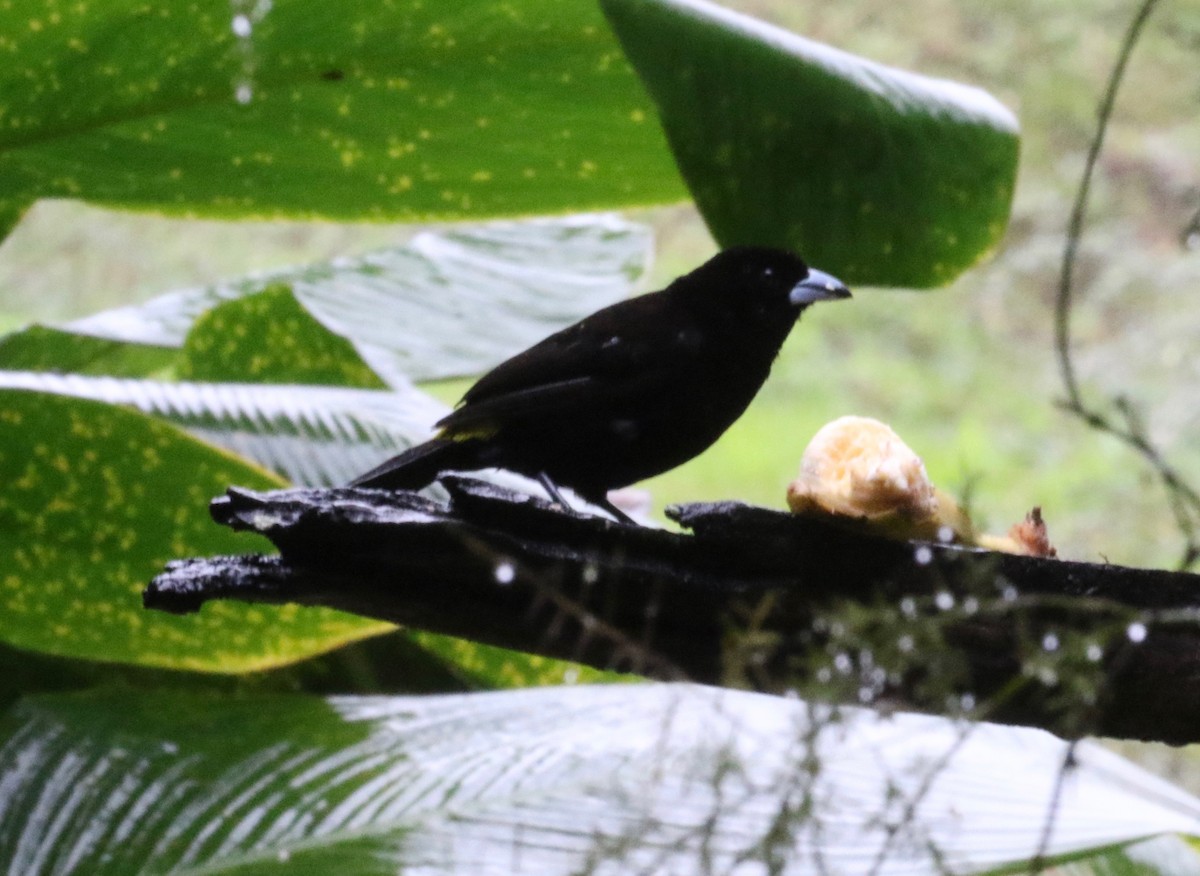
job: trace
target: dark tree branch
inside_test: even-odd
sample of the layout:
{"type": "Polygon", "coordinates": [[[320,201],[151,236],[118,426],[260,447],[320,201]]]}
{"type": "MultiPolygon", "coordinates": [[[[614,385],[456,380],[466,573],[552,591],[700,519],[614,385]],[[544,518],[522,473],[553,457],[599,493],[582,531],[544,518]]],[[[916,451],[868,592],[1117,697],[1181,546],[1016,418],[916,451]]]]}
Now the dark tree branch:
{"type": "Polygon", "coordinates": [[[449,480],[451,502],[443,506],[413,494],[348,489],[253,492],[232,489],[212,506],[218,523],[263,533],[277,545],[281,555],[180,560],[145,589],[146,606],[179,613],[196,611],[209,599],[320,605],[505,647],[665,678],[735,685],[934,712],[967,711],[990,720],[1044,727],[1068,735],[1094,734],[1182,743],[1200,738],[1200,576],[1025,557],[887,540],[835,523],[731,503],[682,506],[672,513],[691,535],[568,516],[539,500],[470,480],[449,480]]]}

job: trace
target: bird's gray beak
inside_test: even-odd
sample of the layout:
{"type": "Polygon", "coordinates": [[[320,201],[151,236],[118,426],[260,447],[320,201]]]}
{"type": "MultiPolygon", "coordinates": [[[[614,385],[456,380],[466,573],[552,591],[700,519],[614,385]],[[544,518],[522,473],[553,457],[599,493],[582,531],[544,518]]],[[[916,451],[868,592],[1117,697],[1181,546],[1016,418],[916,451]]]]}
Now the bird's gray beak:
{"type": "Polygon", "coordinates": [[[810,268],[807,277],[793,287],[789,294],[789,302],[794,306],[802,306],[821,301],[847,298],[851,297],[851,292],[841,281],[831,275],[819,270],[810,268]]]}

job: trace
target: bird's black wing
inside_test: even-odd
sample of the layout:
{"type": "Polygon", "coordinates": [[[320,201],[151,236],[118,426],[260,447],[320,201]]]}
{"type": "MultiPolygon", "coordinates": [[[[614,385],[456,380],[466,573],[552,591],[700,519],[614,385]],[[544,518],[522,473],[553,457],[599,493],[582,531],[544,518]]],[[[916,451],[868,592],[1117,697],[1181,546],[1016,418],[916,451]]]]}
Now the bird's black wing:
{"type": "Polygon", "coordinates": [[[450,436],[498,425],[510,420],[536,416],[543,412],[584,403],[590,386],[601,393],[604,386],[653,378],[646,370],[663,357],[648,355],[668,343],[682,314],[671,314],[679,305],[661,291],[614,304],[552,335],[502,363],[479,379],[467,392],[458,408],[438,423],[450,436]]]}

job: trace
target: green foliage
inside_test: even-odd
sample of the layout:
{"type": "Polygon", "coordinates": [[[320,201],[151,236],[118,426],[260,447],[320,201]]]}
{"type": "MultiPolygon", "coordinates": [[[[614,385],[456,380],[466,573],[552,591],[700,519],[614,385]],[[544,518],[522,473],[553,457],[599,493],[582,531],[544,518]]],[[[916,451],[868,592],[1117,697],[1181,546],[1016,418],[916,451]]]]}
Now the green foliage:
{"type": "Polygon", "coordinates": [[[176,353],[168,348],[141,344],[133,345],[114,340],[77,334],[52,327],[34,325],[0,338],[0,369],[15,371],[46,371],[119,377],[139,377],[163,371],[173,364],[176,353]]]}
{"type": "MultiPolygon", "coordinates": [[[[29,370],[0,370],[0,387],[53,393],[43,405],[30,392],[12,392],[5,438],[6,505],[24,511],[4,534],[10,562],[7,642],[27,649],[96,660],[229,673],[278,666],[390,628],[381,624],[291,607],[227,607],[183,620],[142,611],[140,588],[173,557],[256,549],[254,543],[213,527],[204,508],[231,483],[254,488],[280,484],[246,462],[256,462],[300,483],[339,484],[427,433],[445,408],[413,388],[378,394],[320,385],[384,386],[358,353],[360,345],[383,363],[394,325],[426,329],[424,366],[429,374],[452,373],[474,357],[509,355],[534,336],[623,296],[643,266],[648,239],[644,229],[609,216],[421,235],[408,247],[159,297],[151,302],[97,315],[70,326],[80,334],[39,327],[15,333],[0,343],[0,367],[29,370]],[[453,307],[420,317],[418,302],[441,294],[449,284],[505,292],[472,308],[469,319],[486,321],[493,329],[477,352],[444,329],[467,320],[453,307]],[[200,383],[96,378],[111,366],[107,376],[162,371],[200,383]],[[236,452],[241,460],[184,436],[159,418],[236,452]],[[112,616],[116,626],[148,631],[124,638],[91,618],[112,616]],[[381,312],[394,301],[418,316],[381,312]]],[[[560,682],[570,666],[425,635],[421,645],[480,686],[560,682]]]]}
{"type": "Polygon", "coordinates": [[[788,247],[852,284],[930,286],[946,284],[995,246],[1005,232],[1014,190],[1019,146],[1016,117],[984,91],[891,69],[734,14],[701,0],[603,0],[603,5],[625,49],[653,97],[680,169],[715,238],[723,246],[751,243],[788,247]]]}
{"type": "Polygon", "coordinates": [[[6,63],[0,95],[11,95],[0,145],[0,217],[13,216],[38,197],[75,197],[109,205],[207,215],[398,219],[462,218],[670,202],[685,196],[654,114],[620,49],[627,51],[651,96],[690,191],[722,245],[750,242],[791,246],[851,282],[932,286],[952,279],[1000,239],[1010,205],[1018,155],[1014,119],[982,91],[883,67],[723,12],[699,0],[604,0],[620,46],[592,3],[484,2],[316,4],[295,0],[242,8],[208,0],[150,15],[129,0],[49,12],[32,0],[0,8],[6,63]],[[28,89],[19,85],[34,66],[55,89],[28,89]],[[59,99],[63,93],[90,95],[87,101],[59,99]]]}
{"type": "MultiPolygon", "coordinates": [[[[453,870],[454,856],[420,844],[459,833],[497,853],[550,854],[524,831],[545,826],[589,854],[604,847],[584,810],[602,782],[640,779],[698,763],[701,778],[665,797],[679,815],[739,773],[724,756],[772,727],[787,727],[742,762],[747,774],[782,757],[786,781],[808,778],[791,757],[837,719],[798,739],[801,706],[730,693],[737,709],[696,712],[690,724],[646,686],[437,699],[321,700],[247,693],[247,689],[372,690],[523,686],[612,676],[425,633],[380,637],[229,687],[241,696],[182,694],[196,679],[96,668],[99,661],[226,673],[277,667],[392,628],[315,609],[213,606],[179,619],[141,611],[139,588],[171,558],[263,548],[210,525],[204,506],[230,483],[261,488],[279,483],[254,463],[315,483],[336,483],[418,436],[441,408],[404,384],[472,373],[626,292],[642,268],[645,233],[598,220],[557,228],[456,230],[381,253],[191,289],[63,328],[35,327],[0,340],[0,386],[37,385],[49,392],[0,391],[0,668],[36,651],[36,669],[0,689],[0,695],[117,680],[173,690],[25,699],[1,719],[0,861],[12,868],[131,872],[391,872],[412,861],[453,870]],[[711,728],[745,708],[763,720],[728,737],[714,741],[711,728]],[[86,380],[79,375],[183,378],[215,384],[86,380]],[[51,830],[37,820],[48,808],[62,813],[51,830]],[[397,393],[343,390],[388,385],[397,393]]],[[[718,241],[782,244],[854,282],[923,286],[947,282],[995,245],[1006,224],[1019,152],[1014,119],[978,90],[886,68],[724,13],[698,0],[346,2],[211,0],[153,8],[127,0],[65,7],[18,0],[0,6],[0,231],[37,197],[74,197],[105,205],[191,215],[453,220],[671,202],[692,194],[718,241]]],[[[1010,771],[990,785],[1000,813],[1034,826],[987,864],[1025,859],[1044,828],[1045,799],[1028,806],[1010,771]]],[[[1087,833],[1106,845],[1192,824],[1148,805],[1144,825],[1087,833]]],[[[997,746],[956,776],[975,803],[978,770],[1022,746],[997,746]]],[[[959,748],[958,728],[931,725],[927,760],[959,748]]],[[[876,616],[854,616],[842,649],[877,631],[876,616]]],[[[796,430],[774,421],[752,435],[761,448],[796,430]]],[[[757,855],[773,840],[732,813],[757,855]]],[[[872,830],[891,803],[857,803],[872,830]]],[[[757,811],[785,815],[794,801],[769,799],[757,811]]],[[[853,792],[862,773],[856,760],[837,792],[853,792]]],[[[603,805],[648,798],[641,783],[603,805]]],[[[835,853],[859,854],[859,831],[835,853]]],[[[616,853],[639,848],[618,830],[616,853]]]]}
{"type": "Polygon", "coordinates": [[[646,101],[595,5],[554,0],[418,2],[351,0],[330,4],[291,0],[260,4],[208,0],[150,8],[138,0],[48,6],[41,0],[17,0],[0,6],[0,45],[6,62],[0,73],[0,232],[6,233],[24,208],[41,196],[79,198],[106,205],[206,216],[282,216],[419,220],[572,210],[678,200],[686,196],[646,101]]]}
{"type": "Polygon", "coordinates": [[[362,360],[350,341],[329,331],[298,303],[289,285],[271,285],[259,293],[220,304],[207,311],[198,319],[184,341],[178,374],[181,379],[214,382],[295,383],[384,388],[385,384],[362,360]]]}
{"type": "Polygon", "coordinates": [[[11,645],[57,655],[167,667],[236,672],[276,665],[388,629],[386,625],[324,610],[303,610],[294,606],[271,611],[228,604],[194,618],[175,618],[143,611],[140,598],[141,587],[173,557],[253,550],[256,545],[215,528],[200,510],[230,483],[262,488],[279,484],[257,468],[191,438],[165,424],[118,407],[39,393],[7,391],[0,393],[0,484],[0,566],[4,568],[0,638],[11,645]]]}
{"type": "Polygon", "coordinates": [[[477,686],[495,688],[517,688],[543,685],[631,681],[635,677],[612,672],[605,672],[586,666],[573,664],[532,654],[516,653],[503,649],[415,630],[410,633],[411,640],[431,655],[454,667],[465,678],[473,680],[477,686]]]}
{"type": "Polygon", "coordinates": [[[888,866],[914,873],[1017,872],[1029,849],[1041,847],[1046,865],[1087,856],[1080,842],[1104,843],[1093,869],[1073,872],[1189,873],[1179,859],[1138,849],[1127,854],[1110,848],[1195,824],[1182,794],[1093,744],[1078,745],[1068,792],[1056,803],[1055,832],[1044,836],[1045,814],[1067,743],[1043,733],[982,726],[970,732],[935,718],[849,709],[839,715],[776,697],[679,685],[638,685],[416,697],[219,697],[173,692],[110,692],[29,698],[0,718],[0,763],[11,763],[0,804],[0,867],[11,873],[76,872],[99,876],[135,873],[366,874],[479,872],[483,860],[512,873],[693,872],[699,860],[717,873],[772,855],[783,873],[864,873],[884,850],[888,866]],[[896,818],[910,802],[931,814],[928,826],[907,826],[896,818]],[[796,746],[812,746],[812,761],[797,763],[796,746]]]}

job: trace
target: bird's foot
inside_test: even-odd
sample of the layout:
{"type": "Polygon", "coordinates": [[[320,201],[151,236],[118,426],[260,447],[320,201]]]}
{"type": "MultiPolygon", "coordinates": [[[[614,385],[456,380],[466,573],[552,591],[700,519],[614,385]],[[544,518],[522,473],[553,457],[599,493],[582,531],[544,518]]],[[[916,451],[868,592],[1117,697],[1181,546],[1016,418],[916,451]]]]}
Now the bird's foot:
{"type": "MultiPolygon", "coordinates": [[[[552,501],[559,505],[568,514],[580,517],[592,516],[582,512],[570,503],[546,473],[538,473],[537,479],[552,501]]],[[[614,517],[616,522],[634,525],[640,525],[630,516],[609,500],[605,494],[598,498],[587,499],[590,503],[599,507],[614,517]]]]}

